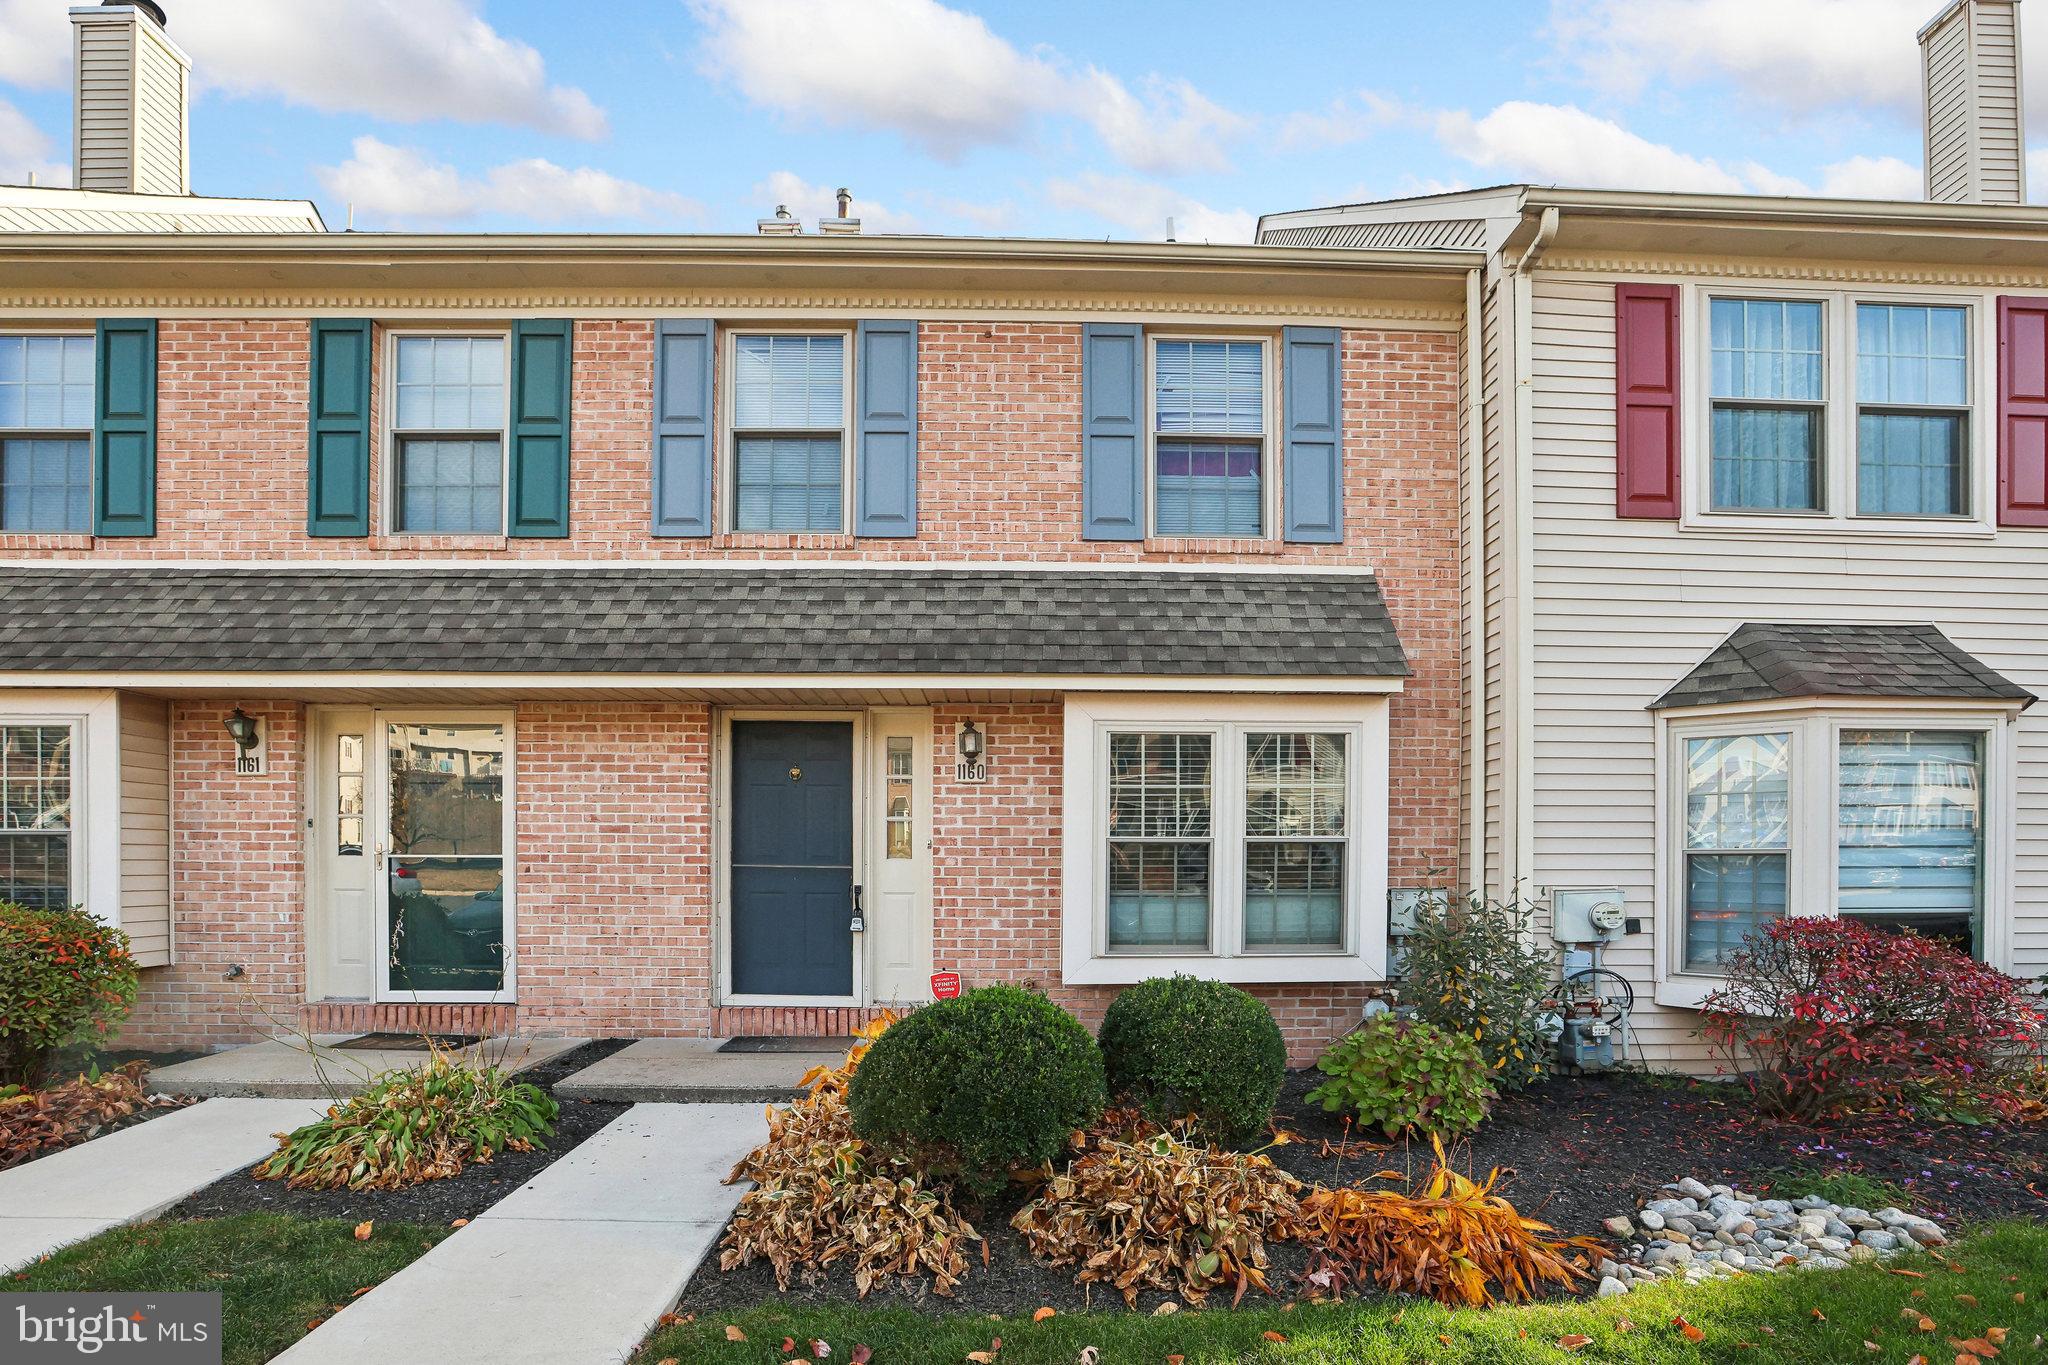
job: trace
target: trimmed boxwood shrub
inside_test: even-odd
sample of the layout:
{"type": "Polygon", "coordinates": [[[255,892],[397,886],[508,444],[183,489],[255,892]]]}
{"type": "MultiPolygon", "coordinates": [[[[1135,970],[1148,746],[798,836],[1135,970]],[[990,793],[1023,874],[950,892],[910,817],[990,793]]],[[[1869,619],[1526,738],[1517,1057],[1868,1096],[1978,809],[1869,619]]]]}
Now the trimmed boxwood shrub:
{"type": "Polygon", "coordinates": [[[1167,1122],[1191,1117],[1208,1140],[1227,1145],[1245,1141],[1265,1129],[1284,1080],[1286,1053],[1283,1037],[1267,1006],[1250,994],[1223,982],[1178,975],[1151,979],[1121,992],[1108,1008],[1099,1035],[1111,1094],[1137,1102],[1152,1119],[1167,1122]]]}
{"type": "Polygon", "coordinates": [[[52,1056],[67,1047],[104,1040],[128,1013],[137,989],[137,970],[129,952],[127,935],[80,909],[38,910],[0,901],[0,1085],[16,1084],[32,1087],[40,1083],[52,1056]]]}
{"type": "Polygon", "coordinates": [[[1107,1102],[1102,1057],[1095,1040],[1074,1017],[1043,996],[1011,986],[995,984],[920,1008],[878,1037],[855,1072],[848,1099],[857,1136],[883,1150],[906,1156],[928,1171],[985,1194],[999,1188],[1012,1166],[1046,1162],[1064,1150],[1069,1134],[1098,1120],[1107,1102]]]}

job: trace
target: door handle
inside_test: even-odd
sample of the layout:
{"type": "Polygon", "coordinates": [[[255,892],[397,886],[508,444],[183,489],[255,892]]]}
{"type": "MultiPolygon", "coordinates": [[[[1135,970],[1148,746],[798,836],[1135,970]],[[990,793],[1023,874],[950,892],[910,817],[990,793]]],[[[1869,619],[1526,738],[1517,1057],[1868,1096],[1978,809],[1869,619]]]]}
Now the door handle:
{"type": "Polygon", "coordinates": [[[855,884],[852,889],[852,916],[850,926],[850,933],[861,933],[865,931],[863,900],[863,887],[859,884],[855,884]]]}

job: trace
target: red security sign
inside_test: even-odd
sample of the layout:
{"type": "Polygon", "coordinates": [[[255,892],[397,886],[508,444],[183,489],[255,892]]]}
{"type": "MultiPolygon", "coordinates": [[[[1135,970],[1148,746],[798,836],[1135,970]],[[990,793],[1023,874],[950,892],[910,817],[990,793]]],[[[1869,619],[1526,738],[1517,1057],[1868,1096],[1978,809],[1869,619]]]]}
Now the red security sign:
{"type": "Polygon", "coordinates": [[[958,997],[961,992],[961,978],[957,972],[935,972],[930,978],[931,991],[936,1000],[946,1000],[958,997]]]}

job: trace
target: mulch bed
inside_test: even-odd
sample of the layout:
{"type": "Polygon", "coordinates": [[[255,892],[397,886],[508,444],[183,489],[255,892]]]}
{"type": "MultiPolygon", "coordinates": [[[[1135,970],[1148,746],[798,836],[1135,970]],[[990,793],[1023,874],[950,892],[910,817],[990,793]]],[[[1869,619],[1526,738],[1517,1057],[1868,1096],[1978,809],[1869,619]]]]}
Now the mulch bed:
{"type": "MultiPolygon", "coordinates": [[[[187,1197],[162,1216],[177,1219],[212,1218],[248,1212],[285,1213],[304,1217],[440,1224],[476,1217],[631,1107],[625,1104],[564,1099],[555,1133],[545,1148],[498,1154],[490,1163],[469,1165],[459,1175],[397,1190],[337,1191],[291,1190],[280,1180],[257,1180],[242,1169],[187,1197]]],[[[518,1074],[522,1078],[550,1092],[564,1078],[629,1045],[631,1040],[619,1039],[587,1043],[518,1074]]]]}
{"type": "MultiPolygon", "coordinates": [[[[1682,1175],[1754,1189],[1763,1173],[1788,1167],[1860,1174],[1910,1191],[1914,1209],[1949,1224],[2019,1216],[2048,1222],[2048,1124],[1999,1128],[1870,1120],[1823,1129],[1777,1123],[1758,1116],[1739,1087],[1627,1073],[1550,1079],[1499,1102],[1487,1124],[1450,1153],[1453,1166],[1479,1177],[1497,1166],[1507,1173],[1500,1189],[1524,1213],[1571,1233],[1598,1233],[1600,1220],[1630,1210],[1682,1175]]],[[[1047,1304],[1063,1312],[1121,1307],[1115,1290],[1083,1286],[1032,1257],[1007,1221],[1029,1196],[1020,1188],[969,1217],[988,1243],[988,1266],[969,1248],[970,1268],[954,1297],[935,1298],[922,1280],[887,1283],[860,1301],[846,1267],[835,1266],[781,1293],[766,1262],[721,1273],[715,1249],[687,1285],[678,1311],[706,1315],[771,1302],[905,1304],[931,1311],[1018,1314],[1047,1304]]],[[[1331,1185],[1354,1183],[1385,1169],[1423,1174],[1434,1160],[1428,1143],[1390,1143],[1353,1131],[1304,1097],[1321,1079],[1317,1072],[1290,1072],[1274,1121],[1301,1140],[1268,1151],[1275,1163],[1303,1180],[1331,1185]]],[[[1284,1295],[1307,1266],[1307,1254],[1295,1245],[1272,1245],[1270,1280],[1284,1295]]],[[[1147,1292],[1137,1306],[1146,1312],[1171,1295],[1147,1292]]]]}
{"type": "MultiPolygon", "coordinates": [[[[129,1112],[96,1122],[77,1117],[59,1134],[54,1135],[39,1124],[32,1151],[14,1121],[20,1116],[12,1113],[0,1117],[0,1170],[15,1168],[124,1129],[133,1127],[189,1106],[196,1101],[184,1096],[142,1095],[129,1112]]],[[[52,1071],[42,1090],[53,1090],[84,1074],[83,1069],[68,1065],[52,1071]]],[[[110,1059],[102,1062],[102,1073],[115,1069],[119,1063],[110,1059]]]]}

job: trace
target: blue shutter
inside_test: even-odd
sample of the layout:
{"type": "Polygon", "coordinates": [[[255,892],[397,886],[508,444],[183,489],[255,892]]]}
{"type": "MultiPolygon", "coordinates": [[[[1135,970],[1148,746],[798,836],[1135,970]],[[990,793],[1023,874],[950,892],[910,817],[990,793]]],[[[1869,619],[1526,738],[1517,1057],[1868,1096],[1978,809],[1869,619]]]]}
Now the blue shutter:
{"type": "Polygon", "coordinates": [[[94,502],[93,532],[100,536],[153,536],[155,532],[155,479],[157,406],[156,323],[154,319],[101,319],[97,327],[93,492],[94,502]]]}
{"type": "Polygon", "coordinates": [[[369,535],[370,461],[370,386],[372,323],[366,319],[314,319],[311,328],[311,369],[309,395],[308,535],[318,537],[361,537],[369,535]]]}
{"type": "Polygon", "coordinates": [[[653,467],[654,535],[701,537],[713,534],[712,417],[714,324],[709,319],[662,319],[657,327],[653,467]]]}
{"type": "Polygon", "coordinates": [[[1341,333],[1335,328],[1283,328],[1284,453],[1283,458],[1283,539],[1298,543],[1337,543],[1342,541],[1341,333]]]}
{"type": "Polygon", "coordinates": [[[917,322],[903,320],[863,320],[857,327],[856,493],[855,534],[864,537],[915,537],[917,533],[917,322]]]}
{"type": "Polygon", "coordinates": [[[573,327],[569,320],[528,320],[516,321],[513,328],[512,403],[509,461],[510,495],[508,535],[526,538],[561,538],[569,535],[571,362],[573,327]]]}
{"type": "Polygon", "coordinates": [[[1083,333],[1084,439],[1083,462],[1083,536],[1091,540],[1142,540],[1145,534],[1144,417],[1142,330],[1135,324],[1088,324],[1083,333]]]}

